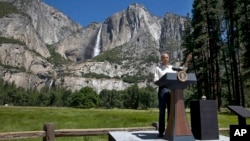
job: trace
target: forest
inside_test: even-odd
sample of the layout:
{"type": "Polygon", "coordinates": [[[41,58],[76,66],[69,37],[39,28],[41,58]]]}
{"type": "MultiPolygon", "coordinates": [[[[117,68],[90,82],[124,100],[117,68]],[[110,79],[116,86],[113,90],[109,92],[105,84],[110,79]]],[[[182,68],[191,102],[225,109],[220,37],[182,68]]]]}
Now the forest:
{"type": "MultiPolygon", "coordinates": [[[[199,99],[204,95],[208,99],[212,99],[218,101],[218,110],[227,105],[239,105],[246,107],[250,107],[250,56],[250,0],[193,0],[192,13],[186,15],[187,20],[185,24],[185,29],[183,37],[182,48],[184,51],[184,56],[192,52],[193,58],[190,63],[188,72],[195,72],[197,79],[197,84],[189,87],[186,91],[186,106],[190,100],[199,99]]],[[[15,84],[8,84],[0,80],[0,105],[9,104],[24,106],[63,106],[88,108],[95,107],[144,109],[153,107],[157,107],[156,89],[150,87],[144,88],[140,88],[135,84],[123,91],[109,90],[103,90],[99,95],[90,88],[87,87],[75,92],[57,88],[44,88],[40,91],[32,90],[25,90],[21,88],[16,88],[15,84]]],[[[130,78],[126,81],[133,82],[138,82],[135,80],[130,80],[135,78],[130,78]]]]}
{"type": "Polygon", "coordinates": [[[193,0],[192,16],[187,15],[188,20],[186,23],[186,29],[182,46],[185,50],[185,54],[192,52],[193,56],[189,71],[195,72],[197,76],[197,84],[194,89],[196,97],[200,97],[204,95],[209,99],[217,100],[218,104],[218,109],[225,105],[240,105],[244,107],[249,107],[250,103],[249,101],[250,95],[249,91],[250,69],[249,70],[250,64],[250,0],[193,0]]]}
{"type": "Polygon", "coordinates": [[[62,107],[85,108],[108,108],[108,109],[112,108],[133,109],[144,109],[153,108],[157,107],[157,93],[155,88],[149,86],[145,88],[139,88],[137,84],[134,84],[124,90],[109,90],[103,89],[99,94],[93,89],[89,87],[83,87],[82,89],[73,92],[64,88],[60,88],[54,87],[51,88],[47,87],[42,88],[41,90],[31,89],[26,90],[22,88],[16,86],[14,83],[10,84],[0,79],[0,105],[11,106],[28,106],[51,107],[62,107]]]}

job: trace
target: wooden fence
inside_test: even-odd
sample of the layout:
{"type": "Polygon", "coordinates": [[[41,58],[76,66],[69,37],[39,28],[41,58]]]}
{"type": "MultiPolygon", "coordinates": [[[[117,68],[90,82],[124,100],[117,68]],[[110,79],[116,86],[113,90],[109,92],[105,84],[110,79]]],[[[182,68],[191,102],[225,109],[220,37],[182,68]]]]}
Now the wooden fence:
{"type": "MultiPolygon", "coordinates": [[[[55,130],[55,127],[53,123],[47,123],[43,125],[43,131],[32,131],[14,132],[10,132],[0,133],[0,140],[12,140],[19,139],[38,138],[43,138],[43,141],[54,141],[56,137],[64,137],[83,136],[88,136],[105,135],[109,135],[107,134],[111,131],[133,131],[152,130],[156,130],[156,127],[151,126],[149,127],[141,127],[121,128],[108,128],[88,129],[65,129],[55,130]]],[[[229,131],[229,128],[221,128],[218,130],[223,131],[229,131]]]]}
{"type": "Polygon", "coordinates": [[[12,132],[0,133],[0,140],[13,140],[18,139],[37,138],[43,138],[43,141],[54,141],[55,139],[55,137],[63,137],[82,136],[88,136],[105,135],[109,135],[107,134],[111,131],[131,131],[150,130],[155,130],[155,127],[149,126],[151,127],[141,127],[123,128],[107,128],[89,129],[65,129],[55,130],[55,127],[53,123],[47,123],[43,125],[43,131],[32,131],[16,132],[12,132]]]}

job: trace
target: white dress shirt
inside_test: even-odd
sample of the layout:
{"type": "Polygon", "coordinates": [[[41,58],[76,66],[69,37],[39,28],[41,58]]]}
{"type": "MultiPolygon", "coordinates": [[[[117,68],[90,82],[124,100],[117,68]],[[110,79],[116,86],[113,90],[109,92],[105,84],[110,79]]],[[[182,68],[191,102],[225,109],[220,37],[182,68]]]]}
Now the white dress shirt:
{"type": "Polygon", "coordinates": [[[158,81],[161,77],[167,73],[176,73],[176,71],[171,68],[174,66],[170,65],[165,66],[161,64],[161,65],[156,67],[155,69],[154,76],[154,82],[158,81]]]}

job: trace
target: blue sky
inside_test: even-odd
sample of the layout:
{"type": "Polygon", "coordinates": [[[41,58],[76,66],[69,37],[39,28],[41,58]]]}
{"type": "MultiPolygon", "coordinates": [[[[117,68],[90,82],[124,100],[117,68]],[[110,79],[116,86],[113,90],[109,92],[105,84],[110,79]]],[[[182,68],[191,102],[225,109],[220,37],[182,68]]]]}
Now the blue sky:
{"type": "Polygon", "coordinates": [[[137,3],[144,5],[145,8],[152,14],[156,16],[162,16],[168,12],[172,12],[178,15],[184,16],[188,13],[192,14],[191,13],[192,6],[193,0],[41,0],[44,2],[50,5],[62,12],[69,17],[74,21],[81,24],[82,26],[86,26],[92,22],[99,22],[103,23],[107,17],[111,16],[112,15],[117,12],[121,11],[127,8],[130,4],[137,3]]]}

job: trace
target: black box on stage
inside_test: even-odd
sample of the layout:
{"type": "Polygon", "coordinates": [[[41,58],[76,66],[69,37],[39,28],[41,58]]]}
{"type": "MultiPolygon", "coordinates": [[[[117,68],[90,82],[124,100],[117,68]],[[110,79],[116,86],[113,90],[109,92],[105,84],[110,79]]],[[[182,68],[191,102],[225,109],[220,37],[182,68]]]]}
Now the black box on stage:
{"type": "Polygon", "coordinates": [[[190,107],[191,125],[191,130],[195,139],[206,140],[210,140],[219,139],[218,119],[217,114],[217,105],[215,100],[200,100],[196,101],[191,101],[190,103],[190,107]]]}

